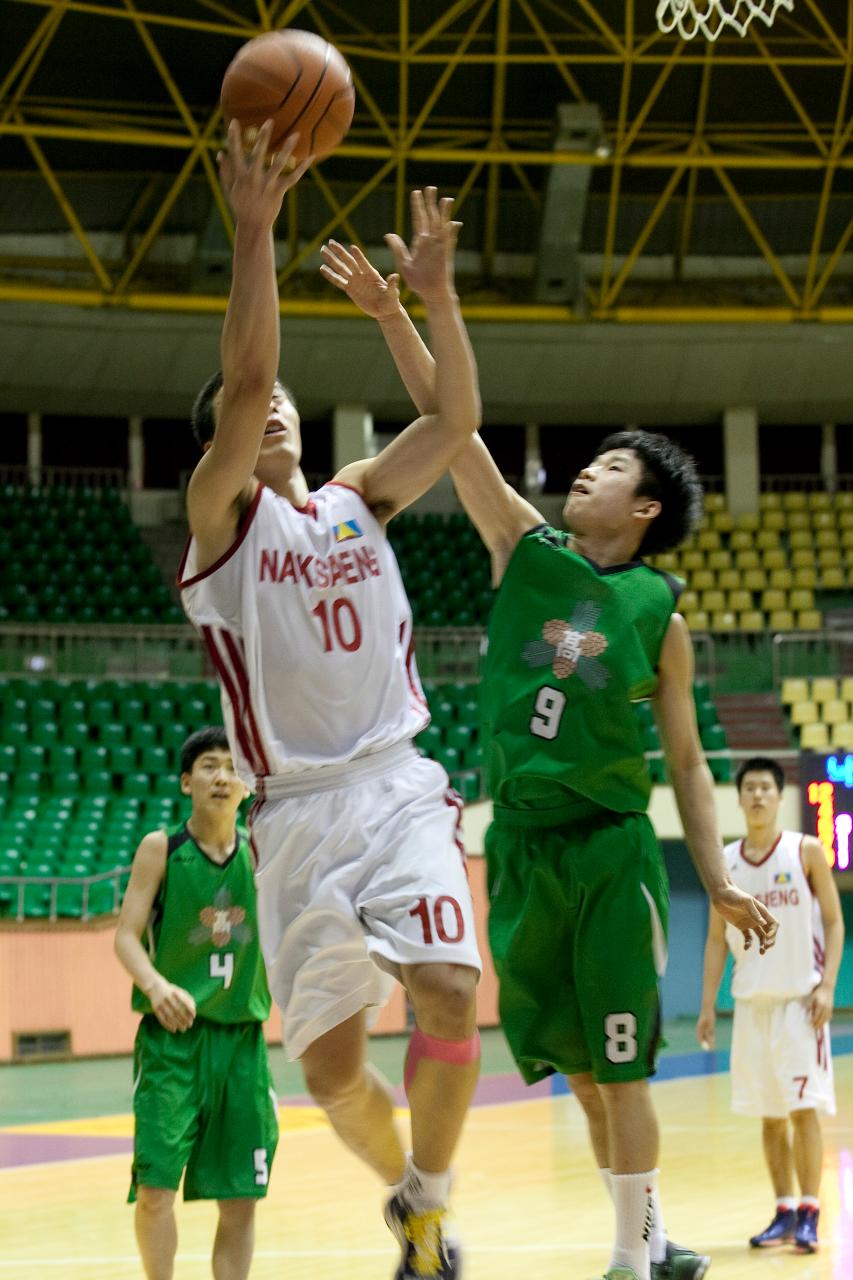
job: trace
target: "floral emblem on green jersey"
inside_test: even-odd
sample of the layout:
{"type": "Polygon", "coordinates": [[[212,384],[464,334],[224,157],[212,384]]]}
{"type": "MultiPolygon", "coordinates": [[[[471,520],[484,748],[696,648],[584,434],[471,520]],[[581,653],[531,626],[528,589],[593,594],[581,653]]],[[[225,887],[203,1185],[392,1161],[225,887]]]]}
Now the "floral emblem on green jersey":
{"type": "Polygon", "coordinates": [[[541,640],[528,642],[522,653],[522,660],[532,668],[550,665],[556,679],[566,679],[575,674],[592,690],[602,689],[609,681],[609,671],[598,659],[608,648],[607,636],[593,629],[602,609],[590,601],[576,605],[569,621],[558,619],[548,620],[543,627],[541,640]]]}
{"type": "Polygon", "coordinates": [[[250,941],[252,934],[251,928],[245,922],[246,912],[243,907],[233,905],[229,891],[221,888],[215,896],[213,906],[203,908],[199,913],[200,925],[191,932],[189,939],[191,943],[199,943],[211,940],[216,947],[222,947],[232,940],[240,942],[250,941]]]}

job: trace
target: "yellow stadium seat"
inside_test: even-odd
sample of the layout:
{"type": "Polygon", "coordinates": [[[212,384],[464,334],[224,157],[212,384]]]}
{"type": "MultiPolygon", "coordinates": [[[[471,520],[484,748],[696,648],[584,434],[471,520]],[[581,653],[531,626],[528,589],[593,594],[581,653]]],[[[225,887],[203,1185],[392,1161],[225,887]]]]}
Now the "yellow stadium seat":
{"type": "Polygon", "coordinates": [[[745,550],[753,550],[756,544],[756,535],[745,530],[737,529],[731,535],[729,542],[730,549],[733,551],[745,550]]]}
{"type": "Polygon", "coordinates": [[[694,610],[685,614],[685,620],[691,632],[704,632],[708,630],[709,621],[707,612],[703,610],[694,610]]]}
{"type": "Polygon", "coordinates": [[[716,571],[727,569],[731,568],[733,563],[732,554],[727,550],[713,550],[708,552],[706,561],[707,567],[716,571]]]}
{"type": "Polygon", "coordinates": [[[765,630],[765,616],[760,610],[750,609],[740,613],[739,618],[739,630],[743,632],[759,632],[765,630]]]}
{"type": "Polygon", "coordinates": [[[783,680],[781,690],[781,700],[784,706],[790,706],[797,702],[805,702],[809,700],[809,684],[806,679],[799,677],[790,677],[783,680]]]}
{"type": "Polygon", "coordinates": [[[827,511],[831,508],[832,502],[830,495],[825,492],[816,490],[809,493],[808,498],[808,507],[813,513],[827,511]]]}
{"type": "Polygon", "coordinates": [[[828,530],[836,532],[838,527],[836,513],[832,511],[817,511],[812,513],[812,527],[816,530],[828,530]]]}
{"type": "Polygon", "coordinates": [[[853,703],[853,677],[845,677],[841,680],[840,691],[840,697],[850,703],[853,703]]]}
{"type": "Polygon", "coordinates": [[[762,593],[761,600],[761,607],[765,612],[769,612],[783,610],[787,609],[787,594],[784,590],[780,590],[775,588],[768,588],[762,593]]]}
{"type": "Polygon", "coordinates": [[[829,745],[829,735],[826,725],[819,723],[803,725],[800,737],[800,748],[806,750],[819,750],[829,745]]]}
{"type": "Polygon", "coordinates": [[[673,552],[665,552],[659,554],[653,558],[655,567],[670,573],[677,573],[679,566],[679,559],[677,554],[673,552]]]}
{"type": "Polygon", "coordinates": [[[823,627],[823,616],[820,610],[813,609],[801,611],[797,616],[797,629],[803,631],[820,631],[823,627]]]}
{"type": "Polygon", "coordinates": [[[735,553],[735,566],[742,571],[759,567],[761,563],[761,559],[757,551],[753,550],[740,550],[735,553]]]}
{"type": "Polygon", "coordinates": [[[761,562],[765,570],[769,571],[775,569],[787,567],[787,559],[785,551],[780,548],[767,550],[762,552],[761,562]]]}
{"type": "Polygon", "coordinates": [[[835,499],[835,506],[837,511],[849,511],[853,510],[853,491],[847,490],[836,492],[835,499]]]}
{"type": "Polygon", "coordinates": [[[696,538],[696,545],[698,549],[705,551],[720,549],[721,544],[721,539],[720,535],[716,530],[708,529],[703,529],[698,534],[696,538]]]}
{"type": "Polygon", "coordinates": [[[787,528],[787,518],[785,513],[781,510],[769,510],[762,515],[762,531],[767,532],[779,532],[787,528]]]}
{"type": "Polygon", "coordinates": [[[768,626],[770,630],[774,632],[791,631],[795,629],[795,622],[793,613],[789,610],[785,609],[778,609],[771,612],[768,619],[768,626]]]}
{"type": "Polygon", "coordinates": [[[818,575],[814,568],[796,568],[793,572],[793,586],[796,588],[804,588],[813,590],[817,587],[818,575]]]}
{"type": "Polygon", "coordinates": [[[763,528],[755,535],[754,542],[755,547],[760,550],[764,550],[778,547],[780,543],[779,535],[778,531],[763,528]]]}
{"type": "Polygon", "coordinates": [[[817,705],[811,701],[798,701],[792,705],[790,714],[793,725],[801,726],[821,721],[817,705]]]}
{"type": "Polygon", "coordinates": [[[724,593],[717,589],[702,592],[700,596],[702,609],[709,614],[724,611],[726,602],[724,593]]]}
{"type": "Polygon", "coordinates": [[[806,548],[797,548],[791,552],[790,563],[793,568],[803,568],[801,567],[813,568],[816,562],[816,555],[813,546],[806,548]]]}
{"type": "Polygon", "coordinates": [[[838,549],[839,542],[837,530],[833,529],[820,529],[815,532],[814,539],[816,546],[820,549],[838,549]]]}
{"type": "Polygon", "coordinates": [[[737,630],[737,620],[735,614],[730,611],[725,610],[713,612],[711,628],[713,632],[732,632],[737,630]]]}
{"type": "Polygon", "coordinates": [[[817,562],[822,567],[839,567],[842,562],[842,554],[838,547],[830,547],[826,546],[819,549],[817,553],[817,562]]]}
{"type": "Polygon", "coordinates": [[[721,590],[730,591],[740,589],[742,585],[742,576],[740,572],[737,568],[721,570],[717,578],[717,585],[721,590]]]}
{"type": "Polygon", "coordinates": [[[754,592],[762,591],[767,586],[767,575],[762,569],[748,569],[742,575],[742,585],[744,589],[754,592]]]}
{"type": "Polygon", "coordinates": [[[734,527],[734,519],[728,511],[724,510],[715,510],[711,516],[711,527],[721,533],[730,533],[734,527]]]}
{"type": "Polygon", "coordinates": [[[788,603],[788,607],[797,612],[806,610],[810,610],[814,608],[814,591],[806,589],[795,589],[790,592],[788,603]]]}
{"type": "Polygon", "coordinates": [[[820,704],[836,701],[839,699],[839,692],[838,681],[831,677],[817,677],[812,680],[809,695],[810,699],[820,704]]]}
{"type": "Polygon", "coordinates": [[[789,535],[789,546],[792,550],[801,549],[812,550],[814,546],[814,539],[810,529],[800,529],[798,530],[792,530],[789,535]]]}
{"type": "Polygon", "coordinates": [[[725,495],[721,493],[705,492],[704,497],[704,508],[707,513],[725,511],[726,503],[725,495]]]}
{"type": "Polygon", "coordinates": [[[782,507],[781,495],[776,492],[764,491],[759,496],[759,507],[761,511],[778,510],[782,507]]]}
{"type": "Polygon", "coordinates": [[[785,568],[783,569],[775,569],[770,572],[768,578],[768,585],[772,588],[786,591],[791,589],[793,585],[793,575],[790,569],[785,568]]]}
{"type": "Polygon", "coordinates": [[[838,724],[847,722],[850,718],[849,705],[847,702],[840,699],[836,699],[826,702],[821,709],[820,718],[825,724],[830,725],[838,724]]]}
{"type": "Polygon", "coordinates": [[[836,749],[849,749],[853,748],[853,723],[847,721],[832,725],[830,742],[832,747],[836,749]]]}
{"type": "Polygon", "coordinates": [[[681,553],[681,569],[688,573],[705,567],[705,556],[704,552],[697,550],[689,550],[681,553]]]}
{"type": "Polygon", "coordinates": [[[802,510],[806,508],[807,502],[806,493],[801,491],[791,491],[785,493],[782,497],[782,502],[785,509],[789,511],[802,510]]]}
{"type": "MultiPolygon", "coordinates": [[[[840,536],[840,543],[842,547],[849,547],[853,546],[853,525],[842,528],[840,536]]],[[[853,511],[844,514],[853,517],[853,511]]]]}
{"type": "Polygon", "coordinates": [[[806,511],[789,511],[787,519],[787,526],[789,531],[810,533],[811,529],[811,521],[810,514],[806,511]]]}
{"type": "Polygon", "coordinates": [[[689,581],[691,588],[698,592],[714,589],[716,586],[716,575],[712,570],[706,569],[700,569],[689,574],[689,581]]]}
{"type": "Polygon", "coordinates": [[[683,614],[698,608],[699,600],[698,593],[694,590],[688,588],[683,591],[678,599],[678,611],[683,614]]]}
{"type": "Polygon", "coordinates": [[[761,527],[761,522],[759,514],[755,512],[746,512],[737,516],[735,522],[735,529],[742,531],[755,532],[761,527]]]}
{"type": "Polygon", "coordinates": [[[728,609],[738,613],[743,613],[753,609],[753,602],[752,593],[743,589],[737,589],[729,591],[728,598],[728,609]]]}
{"type": "Polygon", "coordinates": [[[836,511],[836,517],[838,526],[843,532],[853,531],[853,509],[846,509],[836,511]]]}

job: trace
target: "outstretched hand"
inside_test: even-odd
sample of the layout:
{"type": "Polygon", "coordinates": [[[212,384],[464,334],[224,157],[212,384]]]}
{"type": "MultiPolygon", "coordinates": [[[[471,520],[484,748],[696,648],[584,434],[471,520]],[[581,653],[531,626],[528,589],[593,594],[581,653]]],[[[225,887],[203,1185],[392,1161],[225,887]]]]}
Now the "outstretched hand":
{"type": "Polygon", "coordinates": [[[713,906],[723,919],[743,934],[745,950],[751,947],[754,935],[758,941],[760,954],[763,954],[774,945],[778,928],[778,922],[764,904],[732,884],[728,883],[712,897],[713,906]]]}
{"type": "Polygon", "coordinates": [[[365,315],[378,320],[392,316],[399,311],[399,275],[394,273],[385,278],[371,264],[359,247],[352,245],[348,251],[337,241],[331,240],[320,249],[323,260],[320,270],[324,278],[349,297],[365,315]]]}
{"type": "Polygon", "coordinates": [[[425,303],[455,296],[453,264],[456,243],[462,224],[452,220],[453,200],[447,196],[438,201],[436,187],[426,187],[424,191],[416,190],[411,193],[412,240],[410,247],[396,234],[387,234],[385,239],[394,256],[397,271],[407,286],[416,292],[425,303]]]}
{"type": "Polygon", "coordinates": [[[252,131],[241,132],[237,119],[230,121],[226,147],[217,155],[222,185],[236,219],[240,224],[253,224],[260,227],[272,227],[280,212],[284,194],[298,182],[313,161],[313,156],[308,157],[298,165],[293,165],[292,156],[299,134],[289,136],[280,151],[268,155],[268,148],[273,121],[267,120],[252,138],[252,131]]]}

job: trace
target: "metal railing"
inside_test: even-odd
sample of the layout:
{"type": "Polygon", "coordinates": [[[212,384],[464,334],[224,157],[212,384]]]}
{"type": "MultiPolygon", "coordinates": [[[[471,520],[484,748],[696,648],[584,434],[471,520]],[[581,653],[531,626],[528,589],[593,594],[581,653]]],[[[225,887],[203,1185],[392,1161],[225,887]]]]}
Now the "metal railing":
{"type": "Polygon", "coordinates": [[[83,678],[87,677],[200,680],[213,678],[213,669],[196,633],[188,624],[152,626],[112,625],[56,625],[0,623],[0,676],[83,678]]]}
{"type": "Polygon", "coordinates": [[[26,911],[26,890],[28,886],[40,887],[50,891],[48,919],[90,920],[98,916],[118,913],[123,895],[122,880],[126,881],[129,875],[129,868],[117,868],[88,877],[44,876],[0,876],[0,904],[5,897],[4,887],[9,886],[13,891],[10,902],[15,901],[14,913],[10,913],[5,918],[20,921],[29,918],[44,919],[41,915],[28,917],[26,911]],[[112,903],[108,909],[89,910],[91,891],[94,886],[111,883],[112,891],[112,903]],[[60,911],[60,889],[67,886],[81,891],[80,912],[60,911]]]}
{"type": "Polygon", "coordinates": [[[57,487],[78,488],[89,488],[97,491],[110,490],[125,490],[127,486],[127,470],[120,468],[81,466],[31,466],[27,464],[1,464],[0,469],[0,485],[9,485],[24,489],[45,489],[57,487]]]}
{"type": "Polygon", "coordinates": [[[834,676],[848,672],[853,673],[853,631],[825,629],[821,631],[790,633],[777,633],[772,638],[772,666],[774,687],[779,690],[784,679],[791,677],[834,676]]]}

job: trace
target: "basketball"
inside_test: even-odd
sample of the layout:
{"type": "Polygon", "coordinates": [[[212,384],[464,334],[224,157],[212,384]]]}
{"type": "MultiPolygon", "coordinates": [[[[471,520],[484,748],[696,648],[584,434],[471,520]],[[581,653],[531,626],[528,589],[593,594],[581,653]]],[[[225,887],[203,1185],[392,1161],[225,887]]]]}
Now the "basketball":
{"type": "Polygon", "coordinates": [[[261,34],[242,46],[228,67],[223,80],[220,102],[226,125],[235,117],[243,128],[258,127],[268,118],[274,121],[270,145],[271,152],[281,147],[289,135],[297,131],[300,135],[294,154],[296,163],[312,154],[318,161],[331,153],[348,131],[353,117],[355,97],[350,68],[338,50],[317,34],[295,29],[261,34]]]}

